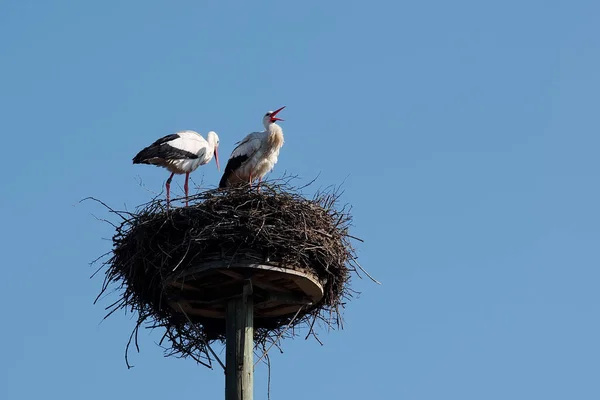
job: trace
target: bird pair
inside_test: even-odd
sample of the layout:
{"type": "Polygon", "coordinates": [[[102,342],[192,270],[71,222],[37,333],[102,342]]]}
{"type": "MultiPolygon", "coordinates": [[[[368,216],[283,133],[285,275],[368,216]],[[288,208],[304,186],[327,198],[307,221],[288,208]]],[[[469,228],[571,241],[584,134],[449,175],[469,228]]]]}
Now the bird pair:
{"type": "MultiPolygon", "coordinates": [[[[184,187],[187,207],[189,193],[188,188],[189,174],[202,165],[209,163],[214,156],[218,170],[219,166],[218,154],[219,138],[215,131],[208,132],[206,140],[195,131],[185,130],[161,138],[139,152],[133,159],[133,164],[150,164],[166,168],[171,174],[166,182],[167,207],[170,201],[170,184],[175,174],[186,174],[184,187]]],[[[242,141],[238,142],[230,156],[218,188],[224,188],[249,183],[250,185],[257,179],[259,180],[258,189],[263,177],[272,170],[278,159],[280,149],[284,144],[283,130],[275,121],[284,121],[276,116],[285,106],[273,111],[268,111],[263,118],[264,131],[250,133],[242,141]]]]}

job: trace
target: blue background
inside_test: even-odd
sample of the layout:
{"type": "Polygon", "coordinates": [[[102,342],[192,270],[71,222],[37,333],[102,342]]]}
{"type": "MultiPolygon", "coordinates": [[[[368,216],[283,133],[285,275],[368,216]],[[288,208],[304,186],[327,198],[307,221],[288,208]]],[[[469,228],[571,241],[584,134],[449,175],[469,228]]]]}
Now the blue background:
{"type": "MultiPolygon", "coordinates": [[[[224,374],[197,366],[191,360],[165,359],[156,344],[162,332],[141,332],[141,353],[132,354],[133,369],[127,371],[122,354],[136,316],[119,313],[100,324],[112,297],[93,307],[102,277],[91,279],[90,261],[111,248],[112,228],[91,216],[107,217],[104,210],[91,202],[73,206],[85,196],[96,196],[117,208],[131,210],[160,192],[168,175],[163,169],[130,164],[134,154],[157,138],[184,129],[220,133],[223,165],[235,142],[251,131],[260,130],[265,111],[287,105],[282,115],[286,142],[271,178],[289,171],[307,181],[320,173],[318,185],[346,183],[343,200],[352,204],[355,223],[352,233],[367,241],[359,246],[360,261],[383,285],[355,278],[353,286],[363,294],[347,307],[345,331],[321,332],[324,347],[313,340],[284,341],[284,354],[272,352],[272,399],[343,398],[464,399],[600,399],[599,247],[598,120],[600,81],[600,3],[593,1],[346,1],[342,2],[58,1],[0,1],[0,131],[2,135],[2,245],[0,395],[1,399],[222,398],[224,374]]],[[[216,185],[220,176],[213,162],[191,175],[203,188],[216,185]]],[[[256,370],[256,398],[266,398],[267,370],[263,365],[256,370]]],[[[182,178],[177,177],[173,189],[181,194],[182,178]]]]}

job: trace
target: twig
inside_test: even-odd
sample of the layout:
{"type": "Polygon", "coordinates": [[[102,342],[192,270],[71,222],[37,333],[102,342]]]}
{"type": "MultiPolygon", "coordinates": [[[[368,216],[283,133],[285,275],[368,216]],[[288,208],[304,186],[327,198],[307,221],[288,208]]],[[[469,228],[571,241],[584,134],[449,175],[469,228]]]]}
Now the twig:
{"type": "Polygon", "coordinates": [[[382,285],[382,283],[377,280],[370,275],[358,262],[355,258],[353,261],[354,264],[358,266],[360,270],[368,276],[373,282],[377,284],[382,285]]]}
{"type": "Polygon", "coordinates": [[[267,348],[261,357],[255,362],[254,366],[256,366],[268,353],[273,346],[281,337],[290,327],[300,312],[302,310],[306,307],[305,306],[301,306],[297,311],[293,318],[292,319],[287,325],[279,334],[275,339],[269,348],[267,348]]]}
{"type": "MultiPolygon", "coordinates": [[[[223,363],[217,355],[212,349],[208,343],[204,338],[203,334],[201,332],[197,332],[198,336],[198,337],[208,349],[215,358],[224,370],[226,369],[224,364],[223,363]]],[[[196,327],[187,314],[181,306],[179,302],[177,304],[179,308],[186,318],[191,325],[194,330],[196,330],[196,327]]]]}
{"type": "Polygon", "coordinates": [[[94,201],[99,203],[109,210],[110,212],[115,214],[122,218],[125,222],[126,221],[128,220],[120,214],[130,214],[130,213],[123,211],[117,211],[112,208],[105,203],[100,200],[93,197],[86,197],[78,202],[78,204],[82,203],[83,201],[90,200],[94,201]]]}
{"type": "Polygon", "coordinates": [[[192,242],[193,241],[189,240],[188,243],[187,249],[185,253],[181,259],[178,263],[172,270],[174,272],[181,264],[185,259],[190,249],[192,242]]]}
{"type": "Polygon", "coordinates": [[[138,322],[135,327],[130,336],[126,347],[125,354],[125,359],[128,369],[132,368],[133,366],[129,364],[128,357],[128,353],[129,347],[133,338],[135,337],[135,345],[138,352],[139,354],[139,346],[137,340],[137,334],[141,323],[138,319],[138,322]]]}
{"type": "Polygon", "coordinates": [[[271,388],[271,367],[270,358],[268,354],[265,355],[266,358],[268,370],[268,381],[267,383],[268,385],[267,400],[270,400],[271,388]]]}

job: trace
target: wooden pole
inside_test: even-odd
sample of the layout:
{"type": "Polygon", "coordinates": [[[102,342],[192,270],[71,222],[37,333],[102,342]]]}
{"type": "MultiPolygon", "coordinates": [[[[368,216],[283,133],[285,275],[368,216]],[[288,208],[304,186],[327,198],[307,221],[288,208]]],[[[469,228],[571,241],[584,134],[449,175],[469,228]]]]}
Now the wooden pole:
{"type": "Polygon", "coordinates": [[[253,371],[254,367],[253,356],[253,351],[254,347],[253,338],[254,331],[253,326],[253,310],[252,287],[250,280],[245,280],[243,290],[242,296],[231,300],[227,304],[226,327],[226,371],[225,400],[253,400],[253,371]]]}

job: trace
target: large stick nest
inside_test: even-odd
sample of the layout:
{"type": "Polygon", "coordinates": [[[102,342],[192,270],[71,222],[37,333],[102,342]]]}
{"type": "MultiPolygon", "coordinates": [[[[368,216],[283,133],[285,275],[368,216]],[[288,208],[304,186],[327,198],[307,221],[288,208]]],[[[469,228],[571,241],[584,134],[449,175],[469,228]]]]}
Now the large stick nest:
{"type": "Polygon", "coordinates": [[[113,238],[113,248],[103,265],[105,269],[105,278],[99,298],[113,285],[117,285],[118,300],[107,307],[108,315],[122,308],[137,313],[137,322],[126,349],[126,362],[129,345],[134,341],[137,348],[137,334],[141,326],[166,329],[160,343],[165,349],[165,354],[192,358],[203,365],[212,366],[212,360],[207,347],[214,341],[225,341],[225,323],[221,319],[196,317],[192,319],[169,305],[168,300],[174,296],[173,288],[166,284],[172,276],[218,255],[226,262],[251,255],[277,261],[281,266],[305,270],[319,277],[324,289],[324,296],[318,303],[304,307],[296,314],[255,320],[255,344],[264,350],[268,344],[276,344],[281,337],[292,337],[300,333],[298,328],[305,326],[306,337],[313,336],[318,340],[314,328],[316,323],[332,327],[343,327],[340,313],[346,301],[354,293],[350,288],[350,275],[359,268],[351,241],[356,238],[348,234],[351,218],[348,206],[338,207],[339,192],[335,187],[320,191],[309,200],[300,193],[302,188],[293,188],[287,180],[264,182],[260,192],[249,186],[224,190],[215,189],[202,192],[189,198],[190,207],[167,209],[164,201],[158,198],[140,207],[135,213],[110,210],[121,218],[113,238]]]}

